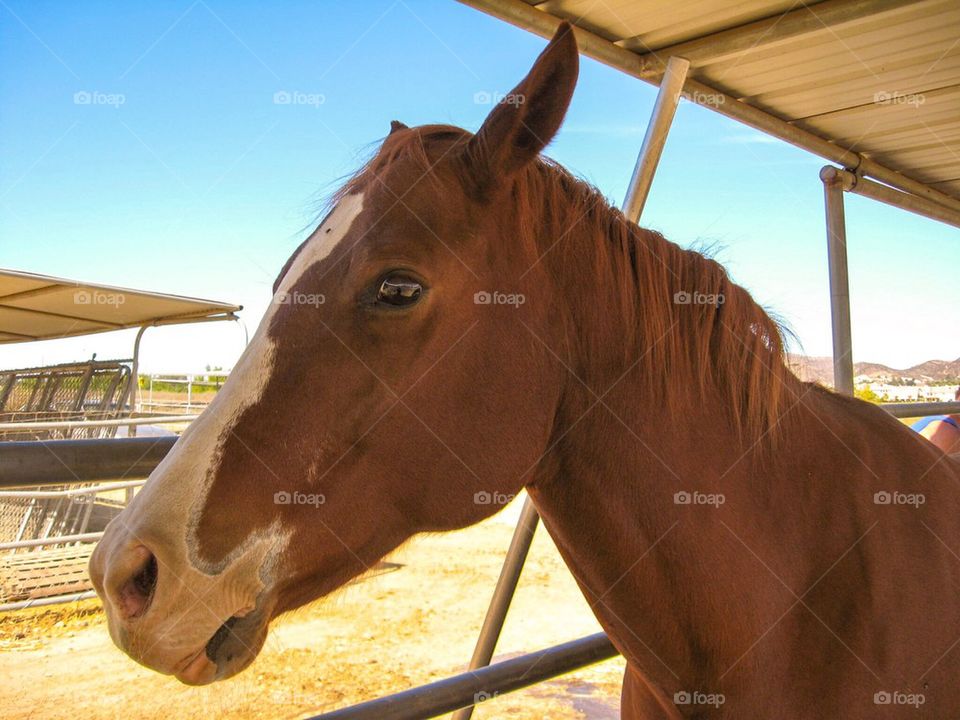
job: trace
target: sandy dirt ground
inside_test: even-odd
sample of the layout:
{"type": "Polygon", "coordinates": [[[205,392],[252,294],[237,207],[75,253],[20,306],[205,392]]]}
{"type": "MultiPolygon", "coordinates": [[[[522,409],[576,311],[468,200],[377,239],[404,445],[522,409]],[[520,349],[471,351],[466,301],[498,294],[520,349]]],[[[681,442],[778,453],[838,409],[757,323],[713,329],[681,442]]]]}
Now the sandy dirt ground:
{"type": "MultiPolygon", "coordinates": [[[[191,688],[140,667],[113,646],[107,635],[104,617],[96,600],[0,615],[0,716],[11,719],[138,718],[172,720],[183,718],[302,718],[428,682],[465,669],[512,531],[516,503],[502,515],[459,533],[417,538],[388,559],[404,566],[354,584],[333,598],[313,604],[275,622],[265,648],[254,664],[235,678],[204,688],[191,688]]],[[[539,528],[495,659],[502,659],[599,631],[597,624],[544,528],[539,528]]],[[[617,658],[514,694],[494,698],[477,707],[475,718],[612,720],[619,717],[618,701],[624,661],[617,658]]]]}

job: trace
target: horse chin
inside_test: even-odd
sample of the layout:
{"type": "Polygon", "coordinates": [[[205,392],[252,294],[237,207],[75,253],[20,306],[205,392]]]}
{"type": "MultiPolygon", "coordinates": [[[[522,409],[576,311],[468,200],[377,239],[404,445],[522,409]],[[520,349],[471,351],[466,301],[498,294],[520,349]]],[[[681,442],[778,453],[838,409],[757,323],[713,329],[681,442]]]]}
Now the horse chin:
{"type": "Polygon", "coordinates": [[[188,685],[205,685],[231,677],[248,667],[258,655],[265,641],[269,625],[261,613],[252,612],[245,615],[235,615],[222,624],[209,640],[205,646],[181,661],[173,673],[177,680],[188,685]]]}

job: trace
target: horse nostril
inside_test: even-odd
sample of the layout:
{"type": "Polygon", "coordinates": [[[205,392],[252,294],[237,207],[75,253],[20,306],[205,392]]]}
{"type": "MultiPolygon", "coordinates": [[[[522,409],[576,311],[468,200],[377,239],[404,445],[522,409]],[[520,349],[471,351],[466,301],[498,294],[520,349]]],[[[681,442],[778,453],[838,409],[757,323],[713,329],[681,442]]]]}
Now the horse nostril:
{"type": "Polygon", "coordinates": [[[117,596],[117,605],[124,619],[133,619],[143,614],[148,608],[156,587],[158,570],[156,557],[147,549],[141,546],[138,550],[143,556],[143,562],[133,576],[122,585],[117,596]]]}

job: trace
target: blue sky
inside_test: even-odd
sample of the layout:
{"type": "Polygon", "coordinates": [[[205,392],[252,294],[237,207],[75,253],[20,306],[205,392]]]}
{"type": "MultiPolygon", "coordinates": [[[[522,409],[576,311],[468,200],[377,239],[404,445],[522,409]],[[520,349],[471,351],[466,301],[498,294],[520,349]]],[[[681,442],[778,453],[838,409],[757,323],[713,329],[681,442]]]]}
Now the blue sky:
{"type": "MultiPolygon", "coordinates": [[[[0,267],[241,303],[251,333],[266,307],[273,277],[302,238],[323,197],[368,155],[395,117],[407,123],[447,122],[476,130],[490,108],[475,101],[476,93],[509,92],[542,48],[544,40],[449,0],[260,3],[193,0],[159,3],[3,2],[0,12],[0,267]],[[277,92],[300,93],[304,104],[276,104],[277,92]]],[[[824,161],[689,103],[681,104],[642,222],[684,246],[718,245],[717,256],[759,301],[788,322],[810,355],[830,354],[830,333],[822,190],[816,174],[824,161]]],[[[955,295],[960,256],[960,231],[852,196],[847,197],[855,358],[904,367],[930,358],[955,359],[960,351],[955,295]]],[[[586,58],[566,125],[547,153],[598,186],[617,204],[621,201],[655,96],[655,89],[586,58]]],[[[231,324],[148,330],[142,351],[145,371],[195,371],[209,364],[231,366],[243,347],[243,332],[231,324]]],[[[0,367],[33,365],[90,356],[129,356],[132,332],[0,348],[0,367]]]]}

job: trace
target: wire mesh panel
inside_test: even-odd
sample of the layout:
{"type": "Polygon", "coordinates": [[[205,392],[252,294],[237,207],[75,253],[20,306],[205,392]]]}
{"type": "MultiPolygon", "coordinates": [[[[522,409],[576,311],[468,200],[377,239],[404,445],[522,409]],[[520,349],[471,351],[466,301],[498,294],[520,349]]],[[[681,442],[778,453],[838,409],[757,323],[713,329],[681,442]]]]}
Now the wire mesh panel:
{"type": "MultiPolygon", "coordinates": [[[[10,548],[0,552],[0,604],[61,596],[90,590],[92,586],[86,571],[86,565],[94,544],[89,542],[77,542],[77,535],[103,532],[107,525],[125,506],[126,490],[100,487],[83,494],[64,493],[54,498],[0,497],[0,541],[7,543],[34,540],[49,540],[42,545],[10,548]],[[56,542],[63,537],[65,542],[56,542]]],[[[45,490],[75,491],[86,486],[80,483],[45,490]]]]}
{"type": "MultiPolygon", "coordinates": [[[[124,413],[124,402],[130,381],[130,368],[125,361],[91,361],[82,363],[74,363],[34,368],[0,371],[0,422],[92,420],[117,418],[124,413]]],[[[115,436],[116,427],[32,430],[14,430],[0,431],[0,440],[29,440],[94,438],[115,436]]]]}
{"type": "MultiPolygon", "coordinates": [[[[127,495],[126,490],[115,490],[104,493],[76,494],[69,496],[36,498],[7,496],[0,498],[0,542],[4,543],[31,540],[50,539],[45,545],[51,547],[57,544],[54,540],[59,537],[92,532],[100,532],[125,506],[127,495]]],[[[83,482],[59,486],[45,486],[44,491],[57,492],[75,491],[91,487],[83,482]]],[[[14,552],[31,550],[29,548],[17,548],[14,552]]]]}
{"type": "MultiPolygon", "coordinates": [[[[126,413],[125,400],[131,376],[130,368],[125,361],[91,361],[0,372],[0,422],[13,423],[114,419],[126,413]]],[[[0,499],[0,542],[51,539],[87,532],[100,532],[123,507],[126,493],[119,491],[100,495],[86,494],[43,498],[6,496],[0,499]]],[[[85,568],[92,544],[51,543],[46,546],[11,549],[0,554],[0,603],[48,597],[90,589],[85,568]]],[[[99,438],[114,436],[118,428],[84,428],[0,430],[0,441],[99,438]]],[[[91,484],[79,483],[45,488],[49,491],[74,490],[91,484]]]]}
{"type": "Polygon", "coordinates": [[[29,498],[3,498],[0,502],[0,542],[8,542],[17,541],[27,538],[36,538],[42,523],[43,513],[37,507],[38,500],[29,498]]]}

